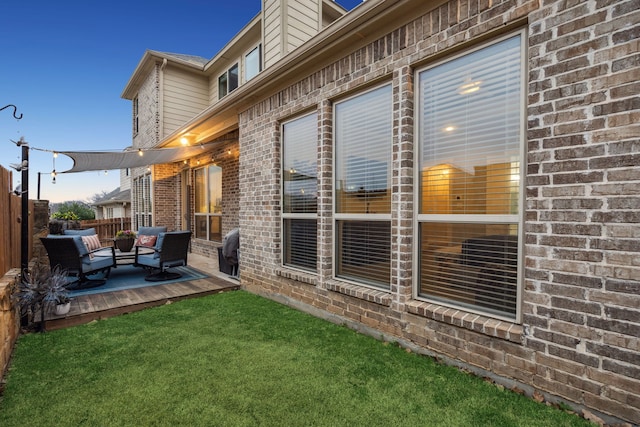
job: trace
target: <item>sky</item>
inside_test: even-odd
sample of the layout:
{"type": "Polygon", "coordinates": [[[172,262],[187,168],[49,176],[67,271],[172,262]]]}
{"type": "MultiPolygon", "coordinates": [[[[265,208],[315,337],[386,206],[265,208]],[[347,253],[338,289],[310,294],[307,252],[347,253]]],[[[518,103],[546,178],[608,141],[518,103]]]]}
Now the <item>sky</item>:
{"type": "MultiPolygon", "coordinates": [[[[111,0],[103,3],[84,0],[7,0],[0,5],[0,108],[11,103],[17,107],[16,115],[23,115],[20,120],[14,119],[12,107],[0,111],[0,165],[13,172],[13,188],[21,184],[21,173],[13,170],[9,165],[21,163],[21,148],[12,142],[23,138],[29,145],[29,199],[36,199],[38,176],[40,172],[40,197],[54,203],[76,200],[86,201],[97,194],[114,191],[119,185],[119,171],[57,174],[56,184],[52,184],[51,172],[69,170],[73,161],[62,154],[54,160],[52,151],[120,151],[131,144],[131,102],[119,97],[146,50],[196,55],[210,59],[261,10],[261,0],[236,0],[229,2],[217,0],[170,0],[162,2],[111,0]]],[[[351,10],[363,0],[337,0],[345,9],[351,10]]]]}

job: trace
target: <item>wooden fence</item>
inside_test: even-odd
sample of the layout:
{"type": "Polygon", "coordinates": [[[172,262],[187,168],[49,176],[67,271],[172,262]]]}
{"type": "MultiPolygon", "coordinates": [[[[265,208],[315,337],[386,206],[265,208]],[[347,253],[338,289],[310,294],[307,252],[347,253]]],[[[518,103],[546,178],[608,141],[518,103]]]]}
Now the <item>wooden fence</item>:
{"type": "MultiPolygon", "coordinates": [[[[12,173],[0,166],[0,200],[0,278],[11,268],[20,268],[21,264],[21,215],[22,197],[13,194],[13,184],[12,173]]],[[[26,218],[30,222],[29,229],[32,230],[31,218],[26,218]]],[[[29,248],[31,248],[31,242],[32,236],[30,231],[29,235],[30,237],[29,248]]],[[[29,253],[31,257],[31,249],[29,253]]]]}
{"type": "Polygon", "coordinates": [[[117,231],[122,230],[127,230],[131,229],[131,217],[125,218],[117,218],[94,220],[84,220],[80,221],[81,227],[82,229],[91,228],[95,228],[101,242],[105,245],[110,246],[113,239],[117,231]]]}

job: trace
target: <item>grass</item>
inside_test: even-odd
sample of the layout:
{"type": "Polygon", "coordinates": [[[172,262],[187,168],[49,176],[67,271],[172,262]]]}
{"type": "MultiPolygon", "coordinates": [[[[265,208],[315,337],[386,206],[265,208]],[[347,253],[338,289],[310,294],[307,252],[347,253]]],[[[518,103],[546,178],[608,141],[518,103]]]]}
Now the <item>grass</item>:
{"type": "Polygon", "coordinates": [[[22,426],[325,426],[586,426],[591,424],[579,417],[542,404],[435,361],[279,304],[243,291],[236,291],[172,304],[64,330],[21,336],[18,341],[0,405],[0,426],[22,426]]]}

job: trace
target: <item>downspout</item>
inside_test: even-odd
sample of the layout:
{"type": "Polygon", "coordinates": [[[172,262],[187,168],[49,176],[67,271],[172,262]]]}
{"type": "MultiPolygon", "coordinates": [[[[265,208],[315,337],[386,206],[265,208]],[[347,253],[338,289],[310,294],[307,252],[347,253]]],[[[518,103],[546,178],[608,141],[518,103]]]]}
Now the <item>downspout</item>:
{"type": "Polygon", "coordinates": [[[168,62],[167,58],[163,58],[162,64],[160,68],[159,79],[158,106],[158,118],[160,126],[159,133],[159,139],[156,144],[160,141],[164,139],[164,119],[163,121],[164,113],[164,107],[163,109],[164,101],[164,71],[168,62]]]}
{"type": "MultiPolygon", "coordinates": [[[[164,70],[168,62],[166,58],[164,58],[160,67],[160,70],[158,78],[158,125],[159,127],[157,135],[158,135],[158,140],[154,141],[154,148],[164,137],[164,119],[163,121],[164,113],[163,103],[164,97],[164,70]]],[[[157,217],[155,209],[156,205],[155,200],[156,195],[154,188],[154,168],[151,167],[150,185],[149,187],[151,203],[151,210],[152,220],[150,225],[156,225],[157,217]]]]}

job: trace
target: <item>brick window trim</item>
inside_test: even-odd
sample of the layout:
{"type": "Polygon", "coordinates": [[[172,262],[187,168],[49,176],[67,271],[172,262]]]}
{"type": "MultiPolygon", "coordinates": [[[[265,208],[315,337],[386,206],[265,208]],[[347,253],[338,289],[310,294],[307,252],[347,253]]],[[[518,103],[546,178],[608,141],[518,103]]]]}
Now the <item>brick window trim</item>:
{"type": "Polygon", "coordinates": [[[304,272],[294,269],[281,268],[276,270],[276,274],[277,276],[292,280],[311,285],[316,286],[318,281],[316,275],[312,273],[304,272]]]}
{"type": "Polygon", "coordinates": [[[360,299],[387,307],[391,306],[393,299],[390,292],[371,288],[355,284],[342,282],[338,281],[334,279],[327,282],[326,285],[327,290],[339,293],[348,296],[360,299]]]}
{"type": "Polygon", "coordinates": [[[472,331],[518,344],[524,344],[524,339],[525,333],[522,325],[507,321],[495,319],[458,309],[420,301],[411,301],[406,304],[406,309],[408,313],[467,329],[472,331]]]}

